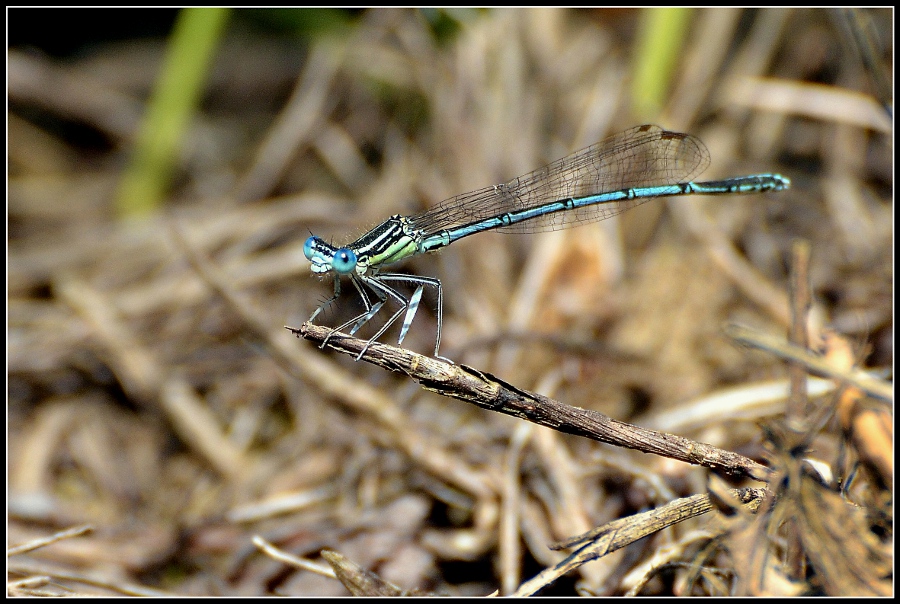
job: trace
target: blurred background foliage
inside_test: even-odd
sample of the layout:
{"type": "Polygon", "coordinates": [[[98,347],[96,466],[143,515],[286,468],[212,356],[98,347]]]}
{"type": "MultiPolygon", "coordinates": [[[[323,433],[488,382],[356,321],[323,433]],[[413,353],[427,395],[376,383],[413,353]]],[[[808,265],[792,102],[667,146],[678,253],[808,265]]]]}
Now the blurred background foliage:
{"type": "MultiPolygon", "coordinates": [[[[848,341],[850,363],[883,374],[893,363],[893,10],[881,9],[134,9],[8,9],[8,532],[11,545],[87,522],[93,534],[10,557],[10,593],[252,595],[345,595],[338,581],[267,558],[251,545],[256,535],[314,563],[325,546],[405,588],[459,595],[507,594],[563,557],[546,544],[707,488],[707,472],[553,433],[420,392],[406,380],[310,347],[284,333],[283,325],[299,326],[330,293],[331,283],[312,278],[301,247],[311,232],[343,244],[391,215],[418,213],[453,195],[509,179],[636,124],[651,122],[699,136],[711,150],[708,179],[775,170],[791,178],[792,190],[760,197],[655,202],[603,223],[533,236],[481,235],[398,268],[442,279],[445,289],[443,354],[524,387],[628,421],[696,438],[776,465],[786,458],[758,424],[782,420],[786,403],[765,387],[786,392],[785,365],[771,356],[735,347],[721,332],[723,323],[737,321],[780,335],[790,326],[787,287],[794,241],[809,240],[814,304],[809,327],[815,349],[828,327],[848,341]],[[142,173],[136,193],[122,194],[133,170],[142,173]]],[[[892,556],[892,473],[868,459],[842,416],[808,427],[811,451],[836,475],[826,501],[843,510],[838,492],[854,501],[854,514],[838,514],[828,540],[811,528],[810,569],[789,581],[775,564],[788,548],[778,532],[757,542],[769,566],[742,563],[748,526],[690,522],[585,566],[545,589],[544,595],[880,594],[892,556]],[[853,579],[817,562],[841,554],[824,546],[844,542],[865,553],[866,569],[853,579]],[[767,578],[766,589],[752,590],[756,573],[767,578]]],[[[405,345],[428,353],[435,334],[434,300],[426,296],[405,345]]],[[[322,320],[333,326],[360,310],[350,287],[322,320]]],[[[813,379],[809,398],[824,411],[836,404],[833,383],[813,379]]]]}

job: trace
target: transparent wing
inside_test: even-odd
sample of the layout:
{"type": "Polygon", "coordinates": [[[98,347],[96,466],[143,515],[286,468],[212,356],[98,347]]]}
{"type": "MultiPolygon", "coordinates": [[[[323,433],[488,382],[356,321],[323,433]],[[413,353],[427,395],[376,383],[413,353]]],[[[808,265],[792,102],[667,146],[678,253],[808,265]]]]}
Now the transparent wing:
{"type": "MultiPolygon", "coordinates": [[[[632,128],[508,182],[459,195],[443,201],[431,210],[409,219],[413,227],[427,234],[464,225],[508,212],[519,211],[557,200],[581,197],[639,187],[663,187],[691,181],[707,168],[710,154],[701,141],[690,135],[668,131],[654,125],[644,125],[632,128]]],[[[591,205],[568,211],[551,214],[497,229],[504,232],[521,233],[562,229],[573,225],[601,220],[622,212],[649,199],[638,198],[591,205]]]]}

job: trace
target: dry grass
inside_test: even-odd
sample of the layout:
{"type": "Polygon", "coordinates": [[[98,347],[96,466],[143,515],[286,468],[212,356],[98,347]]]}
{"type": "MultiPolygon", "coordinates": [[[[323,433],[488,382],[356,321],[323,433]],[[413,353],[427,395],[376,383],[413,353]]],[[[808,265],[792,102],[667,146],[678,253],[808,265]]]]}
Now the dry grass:
{"type": "MultiPolygon", "coordinates": [[[[10,556],[9,593],[260,595],[346,595],[319,552],[326,549],[404,589],[463,595],[507,593],[565,556],[548,544],[708,488],[709,473],[698,467],[578,439],[421,391],[407,379],[314,347],[282,329],[305,321],[331,288],[311,276],[301,248],[309,232],[343,243],[393,214],[417,213],[451,195],[504,181],[635,124],[650,121],[701,137],[713,155],[706,179],[777,170],[793,180],[789,192],[731,199],[677,199],[645,205],[618,218],[565,231],[523,236],[487,233],[409,262],[402,269],[443,280],[445,295],[443,355],[562,401],[743,453],[791,476],[766,514],[706,514],[579,567],[542,594],[878,594],[890,590],[892,462],[872,458],[870,444],[893,425],[885,407],[853,391],[838,399],[832,381],[811,381],[807,415],[786,422],[787,366],[774,355],[735,346],[721,330],[731,320],[780,336],[790,327],[788,272],[794,240],[810,241],[813,306],[809,322],[810,348],[817,349],[825,324],[852,347],[842,363],[876,370],[893,365],[892,124],[875,100],[871,76],[848,47],[833,13],[809,10],[697,11],[666,107],[654,118],[634,116],[629,89],[638,12],[534,9],[467,13],[458,35],[439,45],[420,11],[367,10],[352,32],[302,48],[235,30],[219,56],[204,115],[191,132],[178,184],[164,215],[136,223],[112,218],[114,188],[162,47],[147,43],[113,46],[66,63],[9,50],[8,543],[14,546],[86,523],[93,531],[10,556]],[[799,442],[834,474],[828,488],[808,477],[788,450],[799,442]],[[254,536],[322,568],[300,571],[259,551],[254,536]],[[91,145],[45,125],[78,123],[109,144],[91,145]],[[841,547],[866,564],[861,577],[830,561],[841,547]],[[727,403],[702,404],[729,389],[727,403]],[[202,277],[192,256],[210,269],[202,277]]],[[[404,345],[426,354],[433,348],[434,300],[427,295],[404,345]]],[[[892,15],[888,10],[867,12],[882,41],[877,68],[892,75],[892,15]]],[[[319,319],[332,326],[357,309],[349,286],[337,310],[319,319]]]]}

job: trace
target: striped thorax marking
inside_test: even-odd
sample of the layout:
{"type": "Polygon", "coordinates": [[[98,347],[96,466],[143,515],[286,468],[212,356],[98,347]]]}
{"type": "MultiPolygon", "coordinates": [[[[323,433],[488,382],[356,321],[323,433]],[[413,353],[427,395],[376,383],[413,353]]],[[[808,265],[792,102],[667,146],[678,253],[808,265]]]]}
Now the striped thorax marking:
{"type": "Polygon", "coordinates": [[[367,267],[377,267],[394,263],[418,253],[418,243],[422,238],[409,224],[407,218],[399,215],[394,215],[349,246],[356,251],[359,263],[364,263],[367,267]]]}

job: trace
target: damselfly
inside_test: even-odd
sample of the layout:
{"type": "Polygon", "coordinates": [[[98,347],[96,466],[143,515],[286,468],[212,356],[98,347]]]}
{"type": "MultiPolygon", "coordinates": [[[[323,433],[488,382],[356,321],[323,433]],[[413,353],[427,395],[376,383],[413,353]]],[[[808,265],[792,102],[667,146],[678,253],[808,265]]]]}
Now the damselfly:
{"type": "Polygon", "coordinates": [[[390,298],[401,306],[381,327],[365,346],[378,339],[406,311],[398,342],[401,346],[415,316],[425,285],[434,287],[437,294],[437,325],[435,357],[441,341],[443,294],[441,283],[437,278],[381,272],[382,268],[410,257],[445,247],[460,238],[490,230],[513,233],[527,233],[559,229],[609,218],[653,198],[678,195],[718,195],[758,193],[788,189],[790,180],[778,174],[762,174],[705,182],[692,182],[709,166],[709,151],[699,139],[687,134],[668,131],[653,125],[643,125],[627,130],[513,180],[449,198],[427,212],[414,216],[394,215],[353,242],[338,248],[313,235],[305,241],[304,252],[315,274],[333,273],[334,295],[315,311],[309,321],[339,297],[341,276],[347,275],[362,299],[366,311],[333,329],[331,334],[349,327],[351,336],[376,315],[390,298]],[[401,281],[418,285],[409,300],[390,284],[401,281]],[[367,291],[374,295],[374,303],[367,291]]]}

